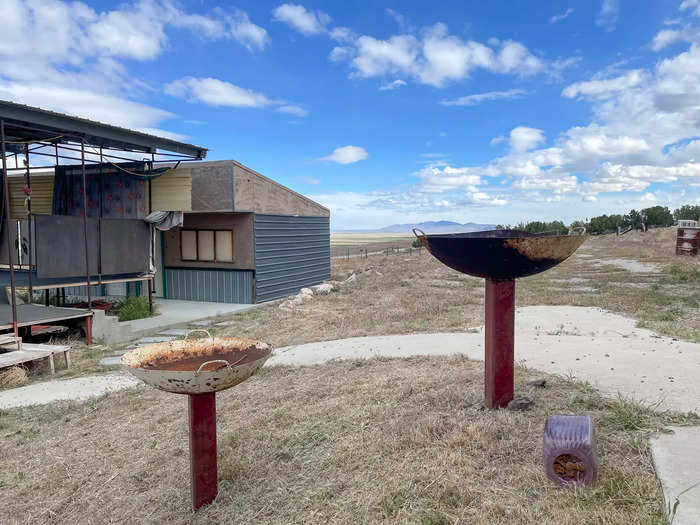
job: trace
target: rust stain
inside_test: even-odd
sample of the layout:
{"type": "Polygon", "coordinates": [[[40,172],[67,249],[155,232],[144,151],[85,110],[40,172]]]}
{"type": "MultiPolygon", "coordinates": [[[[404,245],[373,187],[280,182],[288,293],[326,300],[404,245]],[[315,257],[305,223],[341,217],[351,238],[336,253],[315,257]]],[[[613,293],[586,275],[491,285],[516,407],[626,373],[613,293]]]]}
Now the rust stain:
{"type": "Polygon", "coordinates": [[[506,239],[504,245],[516,250],[522,255],[533,261],[537,261],[552,260],[560,262],[569,257],[585,240],[587,236],[563,236],[541,237],[526,237],[506,239]]]}
{"type": "MultiPolygon", "coordinates": [[[[203,338],[201,339],[188,339],[154,344],[134,349],[123,356],[122,361],[129,367],[150,370],[173,371],[196,371],[205,362],[215,360],[224,360],[233,366],[246,364],[268,356],[272,349],[269,344],[245,338],[203,338]]],[[[211,363],[204,366],[203,371],[212,371],[227,365],[220,363],[211,363]]]]}

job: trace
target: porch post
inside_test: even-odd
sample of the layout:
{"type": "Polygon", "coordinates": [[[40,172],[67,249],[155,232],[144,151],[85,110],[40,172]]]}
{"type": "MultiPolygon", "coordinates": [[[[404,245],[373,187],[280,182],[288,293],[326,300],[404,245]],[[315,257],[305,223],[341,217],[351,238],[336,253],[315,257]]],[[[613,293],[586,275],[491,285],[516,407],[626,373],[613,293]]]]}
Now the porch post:
{"type": "MultiPolygon", "coordinates": [[[[25,181],[26,187],[29,191],[27,195],[27,211],[28,235],[28,282],[29,304],[32,304],[33,299],[32,258],[32,229],[31,188],[30,179],[29,156],[29,145],[25,143],[25,154],[26,168],[25,181]]],[[[21,243],[22,239],[18,239],[19,249],[22,249],[21,243]]]]}
{"type": "Polygon", "coordinates": [[[82,193],[83,207],[84,244],[85,251],[86,273],[88,309],[92,312],[90,284],[91,280],[89,263],[88,242],[87,211],[87,194],[86,181],[85,158],[85,143],[84,139],[81,139],[81,164],[83,189],[82,193]]]}
{"type": "Polygon", "coordinates": [[[8,255],[11,293],[10,301],[12,309],[13,321],[13,330],[15,338],[17,338],[18,350],[20,347],[20,343],[18,337],[17,314],[16,303],[16,292],[14,272],[14,266],[10,228],[10,206],[8,184],[8,177],[6,161],[5,120],[0,120],[0,152],[2,156],[2,173],[4,196],[4,216],[6,236],[6,243],[8,255]]]}

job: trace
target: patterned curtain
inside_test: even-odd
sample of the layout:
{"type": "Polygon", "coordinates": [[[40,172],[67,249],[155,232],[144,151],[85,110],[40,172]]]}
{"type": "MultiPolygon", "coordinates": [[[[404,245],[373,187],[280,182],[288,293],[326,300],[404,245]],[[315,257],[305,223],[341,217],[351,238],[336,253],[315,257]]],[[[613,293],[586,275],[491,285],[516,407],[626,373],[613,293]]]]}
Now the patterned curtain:
{"type": "MultiPolygon", "coordinates": [[[[94,164],[85,166],[87,187],[87,217],[100,218],[143,219],[146,215],[146,179],[132,175],[109,164],[94,164]]],[[[52,210],[53,215],[83,216],[83,199],[82,166],[70,165],[68,166],[56,166],[52,210]]],[[[131,171],[144,169],[144,162],[121,163],[119,166],[125,170],[131,171]]]]}

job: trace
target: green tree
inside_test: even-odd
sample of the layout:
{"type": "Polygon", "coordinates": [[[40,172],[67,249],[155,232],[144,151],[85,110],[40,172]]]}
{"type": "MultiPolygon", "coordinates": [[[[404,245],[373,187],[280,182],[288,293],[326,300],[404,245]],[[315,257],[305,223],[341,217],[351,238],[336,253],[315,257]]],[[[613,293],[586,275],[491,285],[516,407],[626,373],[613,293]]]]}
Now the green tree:
{"type": "Polygon", "coordinates": [[[684,205],[677,209],[673,211],[673,216],[675,220],[700,220],[700,205],[684,205]]]}
{"type": "Polygon", "coordinates": [[[674,219],[669,209],[664,206],[655,206],[643,209],[642,214],[646,216],[646,225],[653,226],[665,227],[673,225],[674,219]]]}

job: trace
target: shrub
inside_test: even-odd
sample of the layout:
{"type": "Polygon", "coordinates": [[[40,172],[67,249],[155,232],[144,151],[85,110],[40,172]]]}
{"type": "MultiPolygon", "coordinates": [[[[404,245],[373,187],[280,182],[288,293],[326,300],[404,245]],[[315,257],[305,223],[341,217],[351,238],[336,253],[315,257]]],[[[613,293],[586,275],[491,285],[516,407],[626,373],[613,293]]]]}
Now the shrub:
{"type": "Polygon", "coordinates": [[[128,297],[117,304],[116,309],[119,321],[129,321],[149,317],[151,314],[149,310],[149,305],[147,297],[141,296],[134,297],[128,297]]]}

